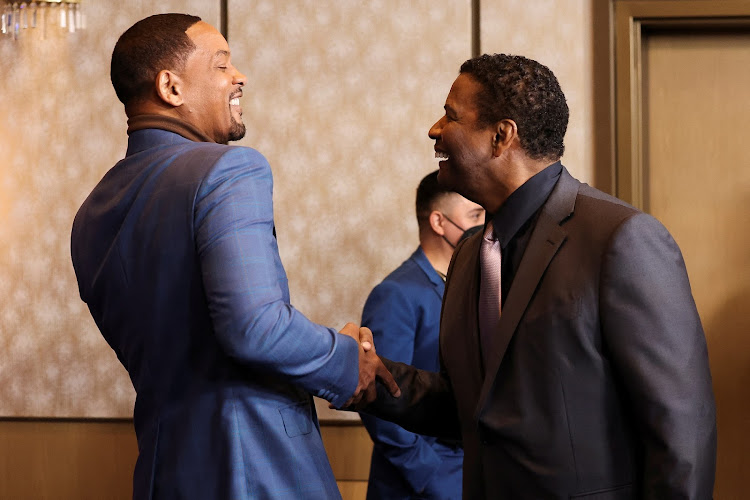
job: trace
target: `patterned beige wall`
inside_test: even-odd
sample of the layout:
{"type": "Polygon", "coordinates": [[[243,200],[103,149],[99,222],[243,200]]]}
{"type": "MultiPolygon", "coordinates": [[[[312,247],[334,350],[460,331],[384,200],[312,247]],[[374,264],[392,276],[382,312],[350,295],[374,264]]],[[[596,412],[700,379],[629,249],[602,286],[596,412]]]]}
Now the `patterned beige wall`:
{"type": "MultiPolygon", "coordinates": [[[[242,103],[249,134],[239,144],[257,148],[268,157],[274,172],[276,220],[281,255],[289,276],[293,304],[313,320],[334,327],[359,320],[362,305],[370,289],[410,254],[417,243],[413,204],[417,181],[436,166],[427,130],[441,114],[444,100],[461,63],[471,55],[471,0],[375,0],[367,2],[342,2],[334,0],[229,0],[229,40],[235,64],[249,77],[242,103]]],[[[119,34],[137,20],[151,13],[173,11],[195,13],[218,27],[219,1],[173,0],[130,2],[125,10],[116,3],[86,0],[87,30],[74,34],[28,32],[17,41],[0,36],[0,349],[0,416],[59,416],[126,417],[132,414],[133,391],[126,374],[99,334],[77,292],[69,256],[69,233],[74,213],[96,182],[125,153],[125,115],[111,88],[108,73],[110,52],[119,34]]],[[[558,74],[574,113],[565,161],[574,173],[586,180],[592,157],[585,140],[592,127],[587,106],[591,93],[586,43],[587,1],[483,1],[482,50],[516,51],[542,60],[558,74]],[[514,44],[499,35],[504,31],[514,44]]]]}
{"type": "MultiPolygon", "coordinates": [[[[389,0],[358,2],[288,0],[281,6],[275,0],[260,0],[252,4],[240,0],[230,1],[229,40],[235,64],[249,77],[242,103],[248,134],[241,144],[257,148],[269,159],[273,170],[276,225],[281,256],[289,276],[292,304],[315,321],[340,329],[347,321],[360,322],[361,309],[371,288],[411,254],[418,243],[414,206],[415,188],[422,177],[438,167],[427,130],[441,116],[444,100],[461,63],[471,55],[471,1],[466,0],[437,3],[424,0],[389,0]]],[[[346,418],[352,414],[329,412],[324,404],[318,404],[320,418],[346,418]]]]}
{"type": "Polygon", "coordinates": [[[0,35],[0,214],[0,416],[85,416],[98,417],[131,416],[134,391],[126,373],[97,330],[78,294],[69,254],[69,236],[73,217],[82,200],[108,169],[124,154],[127,138],[124,112],[109,82],[109,59],[117,36],[136,21],[154,12],[191,11],[214,23],[219,21],[219,1],[195,0],[130,1],[126,10],[116,2],[84,0],[88,29],[72,34],[48,26],[45,39],[41,30],[24,30],[18,40],[0,35]]]}
{"type": "Polygon", "coordinates": [[[338,328],[348,321],[360,322],[361,308],[371,288],[389,272],[409,256],[418,243],[413,197],[420,178],[438,167],[427,130],[441,116],[444,100],[461,63],[471,55],[470,0],[437,3],[427,0],[387,0],[360,2],[293,0],[259,0],[252,3],[230,0],[229,40],[235,64],[249,77],[242,103],[248,134],[241,144],[257,148],[269,159],[274,173],[276,226],[282,260],[290,277],[292,303],[313,320],[338,328]]]}
{"type": "Polygon", "coordinates": [[[585,182],[593,183],[594,171],[594,125],[593,52],[592,19],[593,3],[602,0],[481,0],[480,46],[482,52],[519,54],[534,59],[549,67],[556,75],[566,96],[570,110],[570,120],[565,140],[566,149],[562,162],[574,176],[585,182]]]}
{"type": "MultiPolygon", "coordinates": [[[[266,153],[275,171],[278,237],[292,287],[293,303],[314,320],[340,328],[347,321],[359,321],[361,306],[371,287],[410,254],[417,241],[412,195],[419,179],[436,166],[426,131],[441,112],[444,99],[460,63],[470,55],[470,0],[451,2],[437,9],[428,1],[393,0],[352,4],[333,1],[230,2],[230,39],[236,64],[250,77],[243,102],[249,133],[243,143],[266,153]]],[[[125,153],[125,116],[107,77],[111,49],[122,30],[149,13],[172,11],[191,12],[218,26],[219,2],[192,1],[130,2],[126,12],[110,2],[86,1],[88,30],[74,34],[26,32],[18,41],[0,37],[0,95],[3,103],[0,121],[0,382],[0,416],[63,416],[126,417],[132,414],[133,391],[126,374],[98,332],[78,296],[69,256],[69,233],[73,215],[94,184],[125,153]]]]}

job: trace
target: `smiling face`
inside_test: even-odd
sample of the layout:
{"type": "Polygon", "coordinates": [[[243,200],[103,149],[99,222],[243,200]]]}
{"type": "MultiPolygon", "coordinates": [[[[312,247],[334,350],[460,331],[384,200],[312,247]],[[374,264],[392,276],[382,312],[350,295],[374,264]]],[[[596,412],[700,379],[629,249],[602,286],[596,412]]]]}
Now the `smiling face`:
{"type": "Polygon", "coordinates": [[[231,64],[229,48],[225,39],[217,30],[207,23],[200,21],[189,28],[186,32],[196,47],[187,59],[184,70],[180,74],[183,84],[182,92],[183,102],[180,113],[185,120],[197,127],[216,142],[224,144],[228,142],[241,139],[245,133],[245,126],[242,121],[242,110],[239,104],[239,99],[242,95],[242,88],[247,78],[231,64]]]}
{"type": "Polygon", "coordinates": [[[482,86],[469,75],[460,74],[455,81],[449,93],[444,107],[445,115],[438,120],[429,131],[429,137],[435,140],[435,157],[440,159],[438,179],[440,184],[461,194],[467,198],[482,204],[482,187],[487,185],[486,181],[489,174],[490,163],[493,159],[493,139],[495,135],[494,126],[482,125],[479,120],[476,97],[482,86]]]}

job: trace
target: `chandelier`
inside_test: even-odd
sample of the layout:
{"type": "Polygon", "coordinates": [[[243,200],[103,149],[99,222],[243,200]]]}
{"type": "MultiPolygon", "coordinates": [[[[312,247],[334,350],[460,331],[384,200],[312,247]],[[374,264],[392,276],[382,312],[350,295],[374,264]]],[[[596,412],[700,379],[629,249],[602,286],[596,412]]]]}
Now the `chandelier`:
{"type": "Polygon", "coordinates": [[[0,8],[2,8],[1,34],[11,36],[14,40],[18,38],[22,30],[32,28],[41,29],[42,37],[46,38],[47,29],[59,29],[66,30],[71,33],[85,28],[85,17],[81,8],[81,0],[46,0],[36,1],[0,0],[0,8]]]}

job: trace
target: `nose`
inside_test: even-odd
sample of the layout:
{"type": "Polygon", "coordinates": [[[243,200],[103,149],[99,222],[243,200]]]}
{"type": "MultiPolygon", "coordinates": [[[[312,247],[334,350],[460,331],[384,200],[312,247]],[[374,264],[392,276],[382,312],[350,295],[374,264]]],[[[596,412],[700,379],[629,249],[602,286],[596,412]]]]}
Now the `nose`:
{"type": "Polygon", "coordinates": [[[438,139],[440,135],[442,130],[445,117],[441,117],[436,123],[432,125],[432,126],[428,132],[428,135],[431,139],[436,140],[438,139]]]}
{"type": "Polygon", "coordinates": [[[245,85],[247,81],[247,77],[238,70],[237,71],[235,67],[235,72],[233,80],[233,83],[236,84],[243,86],[245,85]]]}

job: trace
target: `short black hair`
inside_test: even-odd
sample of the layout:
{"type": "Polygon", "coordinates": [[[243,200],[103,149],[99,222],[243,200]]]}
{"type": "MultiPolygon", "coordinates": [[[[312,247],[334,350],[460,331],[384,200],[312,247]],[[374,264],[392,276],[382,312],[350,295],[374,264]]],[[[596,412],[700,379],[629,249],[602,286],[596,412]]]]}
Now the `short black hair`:
{"type": "Polygon", "coordinates": [[[154,84],[159,71],[166,69],[177,71],[182,70],[188,57],[196,47],[185,31],[202,19],[200,17],[184,14],[169,13],[153,15],[137,22],[120,36],[114,48],[111,61],[111,80],[119,100],[126,106],[134,100],[145,97],[154,84]]]}
{"type": "Polygon", "coordinates": [[[437,170],[428,174],[421,180],[416,193],[416,214],[418,223],[420,227],[428,220],[430,214],[434,209],[437,203],[447,195],[456,193],[455,191],[446,188],[440,184],[437,179],[439,170],[437,170]]]}
{"type": "Polygon", "coordinates": [[[536,61],[522,56],[501,54],[485,54],[465,61],[461,66],[460,73],[469,75],[483,87],[477,97],[477,106],[481,125],[490,125],[505,119],[511,119],[516,122],[521,146],[529,157],[539,160],[544,159],[555,161],[561,157],[564,151],[564,136],[568,125],[569,111],[564,94],[561,89],[558,80],[549,68],[536,61]]]}

